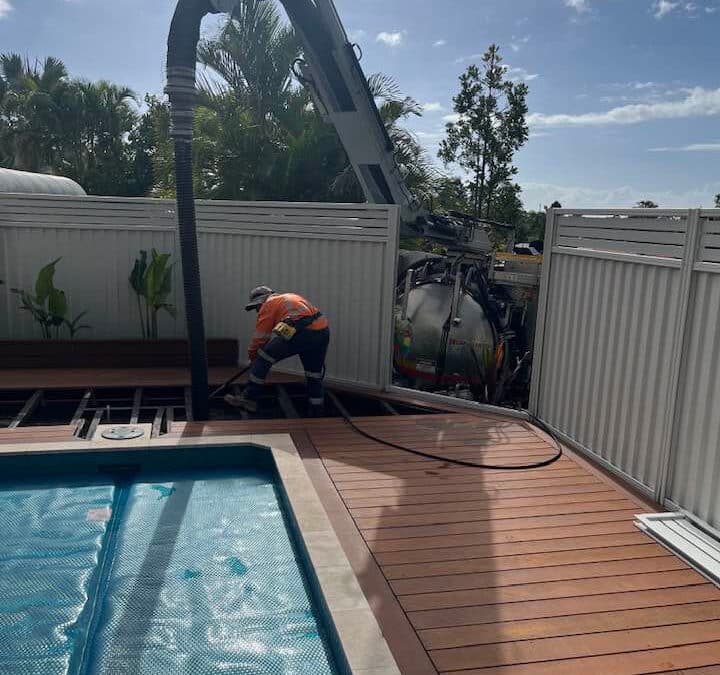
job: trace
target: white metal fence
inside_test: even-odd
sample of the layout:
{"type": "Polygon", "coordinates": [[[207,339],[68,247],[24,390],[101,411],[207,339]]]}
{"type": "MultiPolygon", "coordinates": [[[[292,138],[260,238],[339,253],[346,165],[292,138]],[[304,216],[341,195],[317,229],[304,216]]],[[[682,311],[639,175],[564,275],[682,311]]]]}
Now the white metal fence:
{"type": "MultiPolygon", "coordinates": [[[[249,289],[262,283],[280,290],[292,290],[307,296],[322,309],[331,322],[332,340],[327,366],[329,379],[371,387],[386,387],[390,382],[393,296],[400,216],[397,207],[356,204],[335,204],[198,201],[199,245],[207,337],[240,337],[243,345],[251,335],[255,315],[243,311],[249,289]]],[[[0,340],[39,337],[30,317],[19,311],[17,298],[9,292],[12,286],[32,289],[39,269],[53,259],[62,256],[57,268],[56,285],[67,292],[73,313],[88,309],[87,321],[93,328],[81,335],[85,339],[140,337],[137,303],[127,278],[141,248],[172,253],[175,265],[172,302],[179,308],[177,320],[163,314],[160,323],[160,337],[182,337],[185,333],[182,286],[174,202],[168,200],[79,197],[0,195],[0,277],[6,284],[0,287],[0,340]]]]}
{"type": "Polygon", "coordinates": [[[659,501],[677,505],[716,528],[720,523],[720,211],[666,211],[662,210],[582,211],[558,210],[548,215],[545,254],[530,410],[575,447],[589,453],[659,501]]]}

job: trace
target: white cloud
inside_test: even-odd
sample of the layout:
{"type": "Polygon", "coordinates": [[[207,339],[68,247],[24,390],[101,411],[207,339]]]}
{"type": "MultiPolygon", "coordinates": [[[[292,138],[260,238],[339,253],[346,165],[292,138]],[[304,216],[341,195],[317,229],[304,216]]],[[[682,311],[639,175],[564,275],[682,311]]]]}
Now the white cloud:
{"type": "Polygon", "coordinates": [[[570,8],[574,9],[578,14],[586,13],[590,11],[590,6],[588,0],[565,0],[565,5],[570,8]]]}
{"type": "Polygon", "coordinates": [[[348,34],[349,39],[353,42],[356,42],[364,38],[367,34],[365,30],[361,29],[354,29],[356,30],[351,30],[348,34]]]}
{"type": "Polygon", "coordinates": [[[505,66],[505,70],[509,80],[513,82],[521,82],[519,81],[528,82],[537,79],[540,75],[536,73],[529,73],[526,69],[519,67],[515,67],[505,66]]]}
{"type": "Polygon", "coordinates": [[[659,20],[663,18],[677,8],[680,2],[673,2],[670,0],[656,0],[653,6],[655,18],[659,20]]]}
{"type": "Polygon", "coordinates": [[[481,59],[483,55],[482,53],[476,53],[468,56],[463,57],[459,57],[453,62],[456,64],[460,64],[464,62],[475,61],[481,59]]]}
{"type": "Polygon", "coordinates": [[[9,0],[0,0],[0,19],[4,18],[9,15],[9,13],[13,10],[13,6],[9,0]]]}
{"type": "Polygon", "coordinates": [[[435,41],[432,46],[436,48],[445,46],[448,42],[444,39],[440,39],[436,41],[435,41]]]}
{"type": "Polygon", "coordinates": [[[658,147],[649,149],[650,152],[720,152],[720,143],[696,143],[683,146],[669,147],[658,147]]]}
{"type": "Polygon", "coordinates": [[[438,102],[428,102],[421,105],[424,112],[441,112],[445,110],[444,106],[438,102]]]}
{"type": "Polygon", "coordinates": [[[460,120],[461,116],[457,113],[450,113],[452,114],[445,115],[443,118],[444,121],[448,123],[456,123],[460,120]]]}
{"type": "Polygon", "coordinates": [[[621,186],[604,189],[531,182],[521,182],[523,190],[522,199],[527,208],[536,208],[540,205],[550,204],[556,199],[566,208],[614,208],[633,207],[639,200],[650,199],[664,208],[692,208],[702,206],[711,207],[714,201],[714,195],[720,192],[720,182],[703,185],[684,191],[657,190],[651,187],[641,188],[634,186],[621,186]]]}
{"type": "Polygon", "coordinates": [[[537,127],[566,127],[620,125],[635,124],[651,120],[674,119],[714,116],[720,115],[720,89],[709,90],[698,87],[688,90],[684,99],[673,101],[664,101],[634,104],[617,107],[605,112],[574,114],[553,114],[535,113],[528,116],[528,124],[537,127]]]}
{"type": "MultiPolygon", "coordinates": [[[[655,0],[652,6],[655,18],[659,20],[673,12],[685,14],[689,19],[696,19],[701,8],[696,2],[684,0],[655,0]]],[[[702,7],[706,13],[711,14],[718,10],[717,6],[708,6],[702,7]]]]}
{"type": "Polygon", "coordinates": [[[393,48],[402,45],[407,34],[408,33],[404,30],[393,32],[380,32],[376,37],[376,41],[393,48]]]}
{"type": "Polygon", "coordinates": [[[519,52],[523,45],[528,44],[530,37],[528,36],[517,38],[514,35],[510,43],[510,48],[515,52],[519,52]]]}

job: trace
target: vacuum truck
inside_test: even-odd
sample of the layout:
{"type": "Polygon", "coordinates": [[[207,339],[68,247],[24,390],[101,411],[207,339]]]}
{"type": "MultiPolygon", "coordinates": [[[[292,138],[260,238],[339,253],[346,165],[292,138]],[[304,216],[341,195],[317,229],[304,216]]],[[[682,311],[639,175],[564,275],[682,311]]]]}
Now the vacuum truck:
{"type": "Polygon", "coordinates": [[[526,403],[530,372],[529,363],[535,326],[539,280],[539,264],[533,260],[518,262],[511,258],[505,259],[501,268],[492,254],[480,259],[467,259],[462,255],[453,258],[401,251],[395,313],[394,362],[398,384],[493,403],[526,403]]]}

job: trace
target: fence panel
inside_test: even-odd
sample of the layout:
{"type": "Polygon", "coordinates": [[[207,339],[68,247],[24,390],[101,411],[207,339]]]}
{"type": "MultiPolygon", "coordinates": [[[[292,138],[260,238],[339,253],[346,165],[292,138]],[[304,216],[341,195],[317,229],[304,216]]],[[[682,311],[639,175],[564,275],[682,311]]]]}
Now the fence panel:
{"type": "MultiPolygon", "coordinates": [[[[328,378],[369,387],[386,387],[390,381],[392,310],[399,227],[398,207],[357,204],[340,204],[200,201],[196,210],[207,337],[238,337],[245,343],[252,332],[253,316],[243,309],[249,289],[262,283],[308,295],[330,319],[333,335],[328,361],[328,378]]],[[[138,337],[140,332],[136,299],[127,280],[139,250],[153,248],[174,254],[173,301],[179,309],[177,320],[163,314],[160,323],[160,337],[183,337],[185,330],[174,202],[166,200],[22,195],[0,195],[0,280],[0,340],[39,337],[30,318],[19,311],[11,287],[33,288],[38,270],[52,259],[63,256],[56,273],[56,285],[67,292],[73,312],[88,309],[86,339],[138,337]]]]}
{"type": "Polygon", "coordinates": [[[683,351],[682,377],[679,385],[677,414],[673,441],[672,472],[668,496],[672,502],[679,505],[715,528],[720,529],[720,267],[718,255],[720,234],[720,212],[709,212],[701,214],[701,236],[687,325],[687,336],[683,351]]]}
{"type": "Polygon", "coordinates": [[[676,347],[676,328],[681,313],[682,263],[688,225],[688,212],[614,212],[608,211],[576,212],[558,211],[554,216],[552,240],[545,245],[550,255],[544,271],[550,275],[543,286],[544,325],[539,341],[533,384],[533,412],[578,447],[591,454],[649,492],[656,490],[663,461],[665,422],[673,376],[672,364],[676,347]]]}

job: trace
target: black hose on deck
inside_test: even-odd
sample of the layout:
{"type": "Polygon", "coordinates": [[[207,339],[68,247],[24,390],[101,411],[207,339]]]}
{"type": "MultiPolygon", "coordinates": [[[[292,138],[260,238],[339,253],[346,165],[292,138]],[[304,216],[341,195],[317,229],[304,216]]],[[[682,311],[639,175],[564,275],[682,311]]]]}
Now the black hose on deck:
{"type": "Polygon", "coordinates": [[[530,414],[529,421],[546,433],[552,438],[557,450],[551,457],[537,462],[520,465],[492,465],[445,457],[403,446],[380,438],[358,427],[350,417],[343,410],[339,410],[345,422],[357,433],[367,439],[397,450],[432,460],[460,466],[489,470],[529,470],[542,468],[551,465],[560,459],[563,454],[562,446],[552,431],[538,419],[530,414]]]}
{"type": "Polygon", "coordinates": [[[172,127],[171,134],[174,140],[176,171],[176,188],[178,227],[181,253],[187,332],[189,342],[192,384],[191,393],[194,419],[203,421],[209,418],[208,367],[201,289],[192,174],[192,138],[196,93],[195,78],[197,50],[203,16],[217,11],[209,0],[179,0],[172,22],[168,40],[166,92],[170,98],[172,127]]]}

